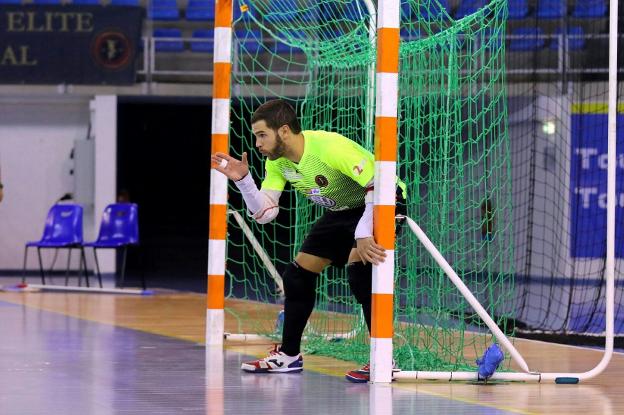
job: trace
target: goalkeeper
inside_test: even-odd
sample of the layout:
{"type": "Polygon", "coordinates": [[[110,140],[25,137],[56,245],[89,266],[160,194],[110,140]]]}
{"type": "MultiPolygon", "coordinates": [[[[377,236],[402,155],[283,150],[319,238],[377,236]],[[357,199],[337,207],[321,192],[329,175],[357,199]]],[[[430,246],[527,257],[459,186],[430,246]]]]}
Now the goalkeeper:
{"type": "MultiPolygon", "coordinates": [[[[242,370],[250,372],[294,372],[303,370],[303,360],[300,349],[303,332],[314,306],[317,281],[320,272],[329,265],[341,267],[347,264],[348,280],[352,293],[361,305],[369,331],[371,326],[371,303],[372,265],[383,262],[386,256],[384,248],[375,242],[373,235],[373,204],[372,197],[374,170],[374,156],[358,144],[339,134],[325,131],[302,131],[294,109],[284,100],[272,100],[258,107],[250,120],[258,151],[267,158],[265,178],[259,191],[250,173],[246,153],[239,160],[222,153],[213,154],[211,160],[215,169],[234,181],[241,192],[250,215],[260,224],[269,223],[279,214],[278,200],[287,182],[310,201],[327,209],[321,218],[315,223],[292,262],[288,264],[282,275],[285,293],[283,334],[281,347],[277,347],[265,358],[242,364],[242,370]]],[[[363,381],[368,380],[368,364],[361,369],[348,373],[362,376],[363,381]]],[[[398,197],[404,198],[404,191],[397,190],[398,197]]]]}

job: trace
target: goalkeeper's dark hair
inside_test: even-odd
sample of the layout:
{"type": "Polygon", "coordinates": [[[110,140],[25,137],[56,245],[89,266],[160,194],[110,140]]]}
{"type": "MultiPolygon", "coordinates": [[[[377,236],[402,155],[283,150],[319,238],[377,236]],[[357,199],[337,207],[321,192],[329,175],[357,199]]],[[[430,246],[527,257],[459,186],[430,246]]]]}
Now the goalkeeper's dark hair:
{"type": "Polygon", "coordinates": [[[264,120],[267,126],[273,130],[277,130],[284,125],[287,125],[294,134],[299,134],[302,130],[295,111],[292,106],[282,99],[276,99],[266,102],[256,109],[251,118],[251,123],[253,124],[259,121],[264,120]]]}

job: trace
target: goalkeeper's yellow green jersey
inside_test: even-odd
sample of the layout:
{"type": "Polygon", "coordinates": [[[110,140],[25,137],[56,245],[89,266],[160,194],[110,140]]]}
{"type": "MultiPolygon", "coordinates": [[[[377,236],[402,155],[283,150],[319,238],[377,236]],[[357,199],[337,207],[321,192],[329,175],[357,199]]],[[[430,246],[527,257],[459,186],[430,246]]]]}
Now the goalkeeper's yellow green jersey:
{"type": "Polygon", "coordinates": [[[353,141],[337,133],[322,131],[304,130],[303,133],[305,141],[303,154],[299,163],[295,163],[283,157],[273,160],[267,160],[265,165],[266,171],[262,186],[263,190],[283,191],[286,182],[290,182],[293,187],[312,202],[333,211],[345,210],[365,206],[365,187],[372,181],[374,174],[374,155],[353,141]]]}

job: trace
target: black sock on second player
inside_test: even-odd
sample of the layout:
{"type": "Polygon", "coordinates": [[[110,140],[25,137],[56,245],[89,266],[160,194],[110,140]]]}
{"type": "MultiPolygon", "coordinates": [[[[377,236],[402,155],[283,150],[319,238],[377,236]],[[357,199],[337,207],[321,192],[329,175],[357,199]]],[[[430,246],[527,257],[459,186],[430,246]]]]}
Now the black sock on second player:
{"type": "Polygon", "coordinates": [[[368,329],[370,334],[371,328],[371,323],[372,307],[371,303],[372,297],[372,264],[370,263],[365,264],[362,262],[355,262],[349,264],[347,267],[348,280],[352,293],[358,302],[361,304],[368,329]]]}

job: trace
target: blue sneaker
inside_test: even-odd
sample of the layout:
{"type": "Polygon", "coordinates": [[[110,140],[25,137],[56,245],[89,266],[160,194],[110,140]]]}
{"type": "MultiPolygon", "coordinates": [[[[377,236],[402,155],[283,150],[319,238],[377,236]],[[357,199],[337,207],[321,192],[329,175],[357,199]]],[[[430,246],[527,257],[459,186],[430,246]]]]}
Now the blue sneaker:
{"type": "Polygon", "coordinates": [[[504,354],[500,348],[497,344],[493,344],[489,347],[488,347],[481,358],[476,360],[478,367],[478,380],[486,380],[492,376],[500,364],[504,359],[504,354]]]}

